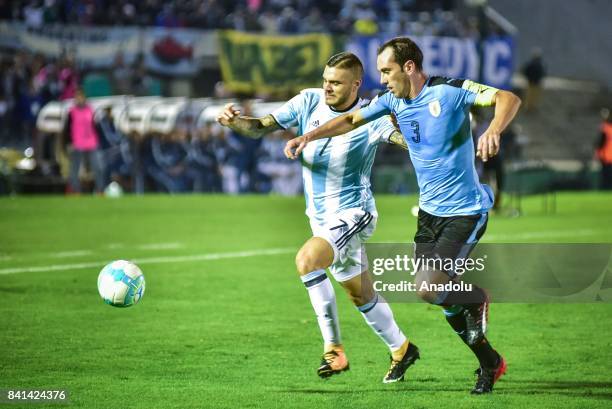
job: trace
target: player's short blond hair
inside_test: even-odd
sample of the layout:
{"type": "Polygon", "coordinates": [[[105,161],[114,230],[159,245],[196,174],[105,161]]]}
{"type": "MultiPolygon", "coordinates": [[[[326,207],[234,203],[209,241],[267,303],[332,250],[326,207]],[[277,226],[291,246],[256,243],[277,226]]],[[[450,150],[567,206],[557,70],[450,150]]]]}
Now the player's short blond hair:
{"type": "Polygon", "coordinates": [[[364,70],[363,66],[359,58],[355,54],[348,52],[341,52],[330,57],[325,66],[352,70],[357,79],[362,79],[364,70]]]}

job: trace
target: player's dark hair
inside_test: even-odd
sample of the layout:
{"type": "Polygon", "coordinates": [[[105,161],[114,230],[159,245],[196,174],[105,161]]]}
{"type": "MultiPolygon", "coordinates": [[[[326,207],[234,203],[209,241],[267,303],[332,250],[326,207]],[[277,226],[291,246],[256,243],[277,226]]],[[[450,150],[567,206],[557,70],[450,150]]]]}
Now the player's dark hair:
{"type": "Polygon", "coordinates": [[[349,52],[341,52],[330,57],[325,66],[352,70],[358,79],[362,78],[364,69],[362,64],[358,57],[354,54],[349,52]]]}
{"type": "Polygon", "coordinates": [[[377,53],[379,55],[387,48],[392,48],[394,59],[402,68],[408,60],[412,60],[419,71],[422,71],[423,53],[416,43],[407,37],[396,37],[386,42],[379,47],[377,53]]]}

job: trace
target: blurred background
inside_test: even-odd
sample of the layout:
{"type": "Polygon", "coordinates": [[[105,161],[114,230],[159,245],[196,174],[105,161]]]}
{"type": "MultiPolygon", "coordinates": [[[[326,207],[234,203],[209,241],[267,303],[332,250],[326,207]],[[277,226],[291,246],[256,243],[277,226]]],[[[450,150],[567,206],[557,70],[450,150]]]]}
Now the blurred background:
{"type": "MultiPolygon", "coordinates": [[[[362,95],[369,98],[380,91],[375,63],[377,46],[393,36],[410,35],[424,49],[426,74],[470,79],[513,91],[524,99],[520,114],[503,136],[502,154],[479,169],[482,177],[498,191],[497,209],[518,213],[522,195],[569,190],[610,189],[612,185],[612,80],[609,74],[612,3],[606,0],[577,1],[479,0],[169,0],[40,0],[0,2],[0,195],[39,193],[120,195],[153,192],[188,193],[192,192],[301,194],[301,165],[285,160],[281,149],[292,131],[278,132],[260,140],[251,140],[214,124],[214,117],[226,102],[236,102],[246,115],[264,116],[304,88],[320,86],[324,62],[334,53],[347,49],[359,55],[366,67],[362,95]],[[68,120],[69,112],[81,97],[80,105],[89,107],[91,127],[68,120]],[[80,132],[95,142],[83,145],[80,132]]],[[[407,154],[391,146],[380,146],[372,177],[376,193],[416,194],[418,186],[407,154]]],[[[478,137],[490,119],[491,112],[472,112],[474,136],[478,137]]]]}

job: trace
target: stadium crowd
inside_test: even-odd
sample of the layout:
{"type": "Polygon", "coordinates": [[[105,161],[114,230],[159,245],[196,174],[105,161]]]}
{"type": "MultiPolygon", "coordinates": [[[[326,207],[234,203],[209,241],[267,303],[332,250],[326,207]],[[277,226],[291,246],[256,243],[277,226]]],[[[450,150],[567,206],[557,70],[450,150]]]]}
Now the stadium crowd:
{"type": "MultiPolygon", "coordinates": [[[[478,36],[477,23],[473,18],[464,18],[454,11],[458,2],[454,0],[248,0],[243,1],[213,0],[134,1],[82,0],[0,0],[0,20],[22,22],[31,30],[44,31],[47,26],[70,24],[85,26],[152,26],[209,29],[225,28],[271,34],[286,34],[320,32],[369,35],[381,32],[403,32],[418,35],[478,36]]],[[[148,137],[138,141],[103,127],[99,122],[96,126],[103,159],[104,186],[113,180],[119,181],[125,189],[136,192],[148,190],[173,192],[192,191],[222,191],[231,193],[276,191],[285,194],[297,193],[302,184],[294,168],[281,169],[283,136],[278,135],[256,142],[213,127],[186,135],[169,137],[148,137]]],[[[39,133],[36,128],[36,118],[41,108],[50,101],[72,99],[88,73],[86,68],[68,52],[57,58],[33,53],[27,50],[15,50],[0,54],[0,146],[7,146],[22,150],[31,146],[39,164],[56,162],[55,138],[39,133]]],[[[151,84],[158,80],[147,72],[143,58],[127,63],[122,54],[118,53],[108,74],[113,95],[151,96],[151,84]]],[[[69,190],[79,191],[72,176],[69,190]]],[[[51,166],[46,166],[43,173],[58,172],[51,166]]],[[[63,145],[70,146],[68,136],[63,145]]],[[[75,159],[67,152],[66,158],[75,159]]]]}
{"type": "MultiPolygon", "coordinates": [[[[98,155],[95,161],[87,160],[87,167],[104,175],[96,179],[98,192],[112,181],[117,181],[125,190],[134,192],[155,191],[176,193],[195,191],[238,193],[252,192],[290,194],[301,193],[300,167],[286,162],[282,151],[286,137],[281,134],[255,141],[222,129],[214,124],[208,124],[205,128],[166,136],[148,136],[137,138],[122,134],[107,116],[103,116],[95,122],[98,155]]],[[[43,174],[57,172],[57,142],[61,143],[61,149],[70,162],[75,163],[74,144],[69,124],[61,136],[41,134],[36,128],[36,118],[41,108],[50,101],[74,99],[83,75],[73,58],[67,55],[56,60],[24,51],[0,59],[0,147],[10,147],[22,150],[32,146],[43,174]]],[[[129,65],[124,63],[119,53],[110,74],[114,94],[147,95],[146,83],[148,77],[141,60],[129,65]]],[[[68,191],[79,192],[78,174],[69,176],[68,191]]]]}
{"type": "Polygon", "coordinates": [[[31,29],[39,29],[48,24],[75,24],[83,26],[139,26],[184,27],[203,29],[230,29],[271,34],[286,34],[316,32],[327,32],[343,34],[374,34],[378,32],[408,32],[418,35],[439,35],[462,36],[478,35],[477,22],[473,19],[464,19],[452,12],[456,7],[456,0],[247,0],[240,1],[222,0],[175,0],[171,1],[153,0],[140,1],[130,0],[111,1],[107,0],[22,0],[16,1],[0,0],[0,19],[22,21],[31,29]]]}
{"type": "Polygon", "coordinates": [[[37,115],[39,111],[47,102],[55,100],[63,100],[73,98],[79,83],[80,78],[78,69],[73,58],[66,56],[57,60],[44,57],[43,55],[20,51],[11,56],[4,56],[0,61],[0,77],[2,81],[0,85],[0,146],[16,146],[23,147],[32,145],[32,138],[36,132],[35,125],[37,115]]]}
{"type": "MultiPolygon", "coordinates": [[[[32,137],[36,132],[35,123],[38,112],[48,102],[57,100],[61,101],[73,98],[86,73],[75,59],[68,53],[58,58],[47,57],[41,54],[23,50],[0,57],[0,113],[0,146],[30,146],[33,142],[32,137]]],[[[138,58],[131,64],[126,63],[121,53],[117,53],[109,72],[112,94],[143,96],[150,95],[150,83],[154,78],[148,74],[142,58],[138,58]]]]}

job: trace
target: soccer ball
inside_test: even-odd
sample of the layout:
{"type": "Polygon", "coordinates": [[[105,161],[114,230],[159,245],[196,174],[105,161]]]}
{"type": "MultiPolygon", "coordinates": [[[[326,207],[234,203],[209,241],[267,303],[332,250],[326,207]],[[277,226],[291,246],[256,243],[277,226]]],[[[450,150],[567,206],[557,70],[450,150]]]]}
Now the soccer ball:
{"type": "Polygon", "coordinates": [[[144,294],[145,288],[145,279],[143,274],[139,267],[131,262],[123,260],[118,260],[110,263],[103,268],[98,277],[98,290],[105,303],[109,304],[116,307],[128,307],[134,305],[141,299],[144,294]]]}

